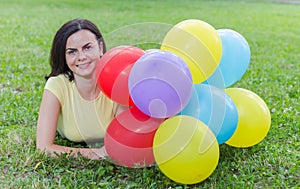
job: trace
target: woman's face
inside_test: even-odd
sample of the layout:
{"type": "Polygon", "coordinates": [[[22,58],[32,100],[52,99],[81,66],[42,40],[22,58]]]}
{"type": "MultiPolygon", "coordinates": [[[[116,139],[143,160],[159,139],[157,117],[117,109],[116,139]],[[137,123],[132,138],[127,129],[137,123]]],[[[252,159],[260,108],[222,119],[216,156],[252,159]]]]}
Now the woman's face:
{"type": "Polygon", "coordinates": [[[81,30],[71,35],[67,40],[66,45],[65,56],[67,64],[72,72],[74,73],[75,78],[78,76],[87,78],[91,77],[95,73],[95,69],[98,62],[99,62],[100,58],[103,54],[103,45],[102,43],[98,44],[97,40],[94,34],[88,30],[81,30]]]}

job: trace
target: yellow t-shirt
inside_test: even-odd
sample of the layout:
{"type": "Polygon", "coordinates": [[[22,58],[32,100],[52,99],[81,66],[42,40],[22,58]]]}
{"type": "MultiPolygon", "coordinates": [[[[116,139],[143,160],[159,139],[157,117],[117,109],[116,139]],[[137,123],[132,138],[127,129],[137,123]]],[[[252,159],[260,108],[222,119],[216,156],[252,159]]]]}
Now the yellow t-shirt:
{"type": "Polygon", "coordinates": [[[72,141],[77,142],[84,142],[95,141],[103,139],[105,134],[105,131],[110,122],[114,119],[117,107],[117,103],[116,103],[111,100],[101,92],[97,98],[93,100],[86,100],[81,97],[74,82],[70,82],[64,75],[59,75],[55,77],[51,77],[47,80],[45,88],[53,93],[58,99],[61,105],[61,109],[58,121],[57,130],[62,136],[72,141]]]}

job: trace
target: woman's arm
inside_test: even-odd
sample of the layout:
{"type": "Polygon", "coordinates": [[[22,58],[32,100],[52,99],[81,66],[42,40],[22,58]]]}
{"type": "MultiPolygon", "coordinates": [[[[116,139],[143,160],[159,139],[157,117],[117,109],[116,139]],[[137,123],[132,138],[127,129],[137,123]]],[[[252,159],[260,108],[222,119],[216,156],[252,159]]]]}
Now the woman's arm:
{"type": "Polygon", "coordinates": [[[105,157],[105,151],[104,147],[98,149],[92,148],[94,149],[88,148],[75,148],[58,145],[54,144],[54,141],[56,133],[58,119],[60,111],[60,102],[53,93],[48,90],[45,90],[43,95],[42,100],[40,107],[39,115],[37,123],[36,144],[36,149],[44,150],[54,157],[58,154],[63,153],[67,153],[75,157],[76,157],[78,153],[90,159],[100,159],[105,157]]]}

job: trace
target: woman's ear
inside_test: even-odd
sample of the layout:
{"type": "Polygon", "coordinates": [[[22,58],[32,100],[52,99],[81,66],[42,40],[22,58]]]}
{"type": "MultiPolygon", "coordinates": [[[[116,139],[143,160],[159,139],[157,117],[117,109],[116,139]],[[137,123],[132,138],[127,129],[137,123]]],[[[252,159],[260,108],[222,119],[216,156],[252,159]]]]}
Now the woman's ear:
{"type": "Polygon", "coordinates": [[[102,41],[100,41],[99,46],[100,53],[100,57],[102,57],[104,53],[103,52],[104,46],[102,41]]]}

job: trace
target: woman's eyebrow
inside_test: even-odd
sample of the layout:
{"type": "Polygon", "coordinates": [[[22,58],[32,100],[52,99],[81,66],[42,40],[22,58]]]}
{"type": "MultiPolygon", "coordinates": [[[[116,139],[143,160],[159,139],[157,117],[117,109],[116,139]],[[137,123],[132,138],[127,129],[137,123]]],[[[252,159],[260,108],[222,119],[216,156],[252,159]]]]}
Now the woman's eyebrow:
{"type": "MultiPolygon", "coordinates": [[[[85,44],[81,47],[83,48],[87,47],[89,45],[93,44],[93,42],[89,42],[85,44]]],[[[77,50],[77,48],[74,48],[70,47],[65,49],[67,50],[65,51],[72,50],[70,51],[74,50],[77,50]]]]}
{"type": "Polygon", "coordinates": [[[64,51],[71,51],[78,50],[76,48],[68,48],[64,51]]]}
{"type": "Polygon", "coordinates": [[[92,42],[89,42],[87,43],[84,45],[83,46],[84,49],[85,47],[92,44],[92,42]]]}

